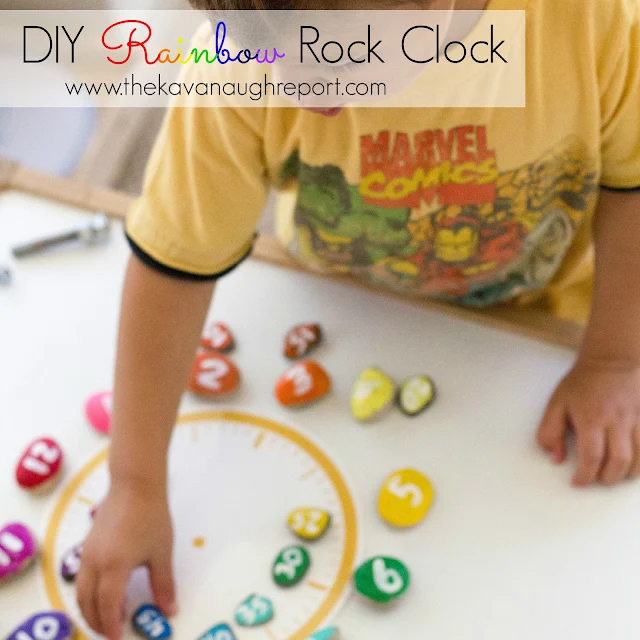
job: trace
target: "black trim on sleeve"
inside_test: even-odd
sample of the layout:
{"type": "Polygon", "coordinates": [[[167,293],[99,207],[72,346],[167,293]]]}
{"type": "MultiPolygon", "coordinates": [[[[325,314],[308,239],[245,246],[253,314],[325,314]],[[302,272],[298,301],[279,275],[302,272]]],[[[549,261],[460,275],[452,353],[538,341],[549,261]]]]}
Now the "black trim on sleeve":
{"type": "Polygon", "coordinates": [[[251,255],[253,248],[253,243],[247,252],[234,264],[222,271],[214,274],[196,274],[170,267],[158,261],[143,250],[137,244],[125,231],[125,236],[134,255],[146,265],[154,270],[171,277],[179,279],[195,281],[214,281],[228,274],[232,271],[251,255]]]}
{"type": "Polygon", "coordinates": [[[640,192],[640,186],[628,188],[619,188],[611,187],[604,185],[600,185],[601,189],[609,191],[623,193],[627,193],[640,192]]]}

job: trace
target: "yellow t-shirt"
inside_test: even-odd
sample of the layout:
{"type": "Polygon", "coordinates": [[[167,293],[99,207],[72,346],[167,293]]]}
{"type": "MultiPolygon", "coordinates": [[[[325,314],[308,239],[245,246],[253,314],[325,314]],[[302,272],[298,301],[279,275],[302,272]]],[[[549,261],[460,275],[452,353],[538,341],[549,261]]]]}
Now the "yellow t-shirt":
{"type": "MultiPolygon", "coordinates": [[[[588,313],[593,263],[590,223],[601,187],[626,190],[640,189],[640,0],[491,0],[488,9],[525,9],[527,13],[527,107],[522,109],[427,109],[349,108],[333,119],[292,108],[170,108],[150,161],[143,194],[128,216],[127,233],[138,254],[167,269],[202,277],[215,277],[229,270],[250,251],[256,227],[270,188],[279,190],[278,229],[280,237],[294,257],[314,268],[351,273],[367,281],[408,293],[474,306],[505,302],[534,305],[563,317],[584,321],[588,313]]],[[[208,65],[186,65],[184,82],[199,82],[210,72],[208,65]]],[[[205,48],[212,29],[206,28],[199,35],[205,48]]]]}

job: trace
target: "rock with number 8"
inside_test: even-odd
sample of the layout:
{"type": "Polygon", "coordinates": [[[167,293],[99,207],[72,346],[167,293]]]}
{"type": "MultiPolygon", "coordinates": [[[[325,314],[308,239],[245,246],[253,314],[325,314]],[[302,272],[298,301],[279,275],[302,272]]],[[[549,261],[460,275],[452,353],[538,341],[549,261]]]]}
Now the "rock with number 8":
{"type": "Polygon", "coordinates": [[[319,630],[312,634],[307,640],[339,640],[339,631],[337,627],[333,626],[320,630],[319,630]]]}
{"type": "Polygon", "coordinates": [[[392,380],[379,369],[372,367],[361,372],[352,389],[351,398],[351,408],[353,416],[360,421],[368,421],[375,418],[391,405],[395,395],[395,386],[392,380]]]}
{"type": "Polygon", "coordinates": [[[254,594],[252,594],[243,601],[236,609],[234,617],[235,621],[239,626],[246,627],[255,627],[263,625],[269,622],[274,617],[274,610],[272,602],[267,597],[254,594]]]}
{"type": "Polygon", "coordinates": [[[70,640],[74,635],[73,625],[68,617],[64,614],[59,612],[52,611],[36,614],[30,618],[8,636],[5,640],[70,640]]]}
{"type": "Polygon", "coordinates": [[[290,587],[299,583],[306,576],[311,564],[311,559],[309,554],[304,547],[292,545],[287,547],[280,552],[273,563],[272,572],[272,576],[276,584],[282,587],[290,587]]]}
{"type": "Polygon", "coordinates": [[[234,337],[231,331],[225,324],[218,322],[213,322],[205,327],[201,340],[201,345],[205,348],[220,352],[227,352],[233,349],[235,342],[234,337]]]}
{"type": "Polygon", "coordinates": [[[198,640],[236,640],[236,637],[233,632],[229,625],[223,623],[215,626],[210,629],[205,633],[198,638],[198,640]]]}
{"type": "Polygon", "coordinates": [[[0,581],[14,577],[26,570],[31,564],[35,558],[38,552],[38,546],[35,537],[28,527],[20,523],[14,522],[6,525],[0,529],[0,581]]]}
{"type": "Polygon", "coordinates": [[[315,348],[322,341],[322,331],[319,324],[299,324],[292,328],[285,337],[284,344],[284,355],[290,359],[296,359],[305,356],[315,348]]]}
{"type": "Polygon", "coordinates": [[[234,363],[227,357],[220,353],[202,352],[197,355],[193,365],[188,385],[189,390],[199,395],[211,397],[215,397],[227,394],[236,390],[240,383],[240,374],[234,363]]]}
{"type": "Polygon", "coordinates": [[[387,604],[396,600],[405,593],[410,584],[410,574],[406,565],[396,558],[380,556],[376,556],[362,564],[356,571],[354,575],[354,581],[357,592],[376,604],[387,604]]]}
{"type": "Polygon", "coordinates": [[[146,604],[139,607],[132,616],[132,626],[137,633],[144,638],[152,640],[164,640],[172,637],[172,629],[170,624],[166,618],[155,605],[146,604]]]}
{"type": "Polygon", "coordinates": [[[45,437],[32,442],[27,448],[18,462],[15,473],[17,483],[23,489],[34,492],[44,492],[52,488],[61,476],[64,458],[61,447],[55,440],[45,437]]]}
{"type": "Polygon", "coordinates": [[[288,407],[301,406],[317,400],[327,394],[331,388],[331,381],[328,374],[318,362],[308,360],[299,362],[288,369],[277,381],[275,392],[276,397],[281,404],[288,407]]]}
{"type": "Polygon", "coordinates": [[[433,485],[425,475],[413,469],[403,469],[390,474],[385,480],[380,491],[378,502],[378,509],[381,517],[390,525],[402,528],[411,527],[420,523],[426,516],[433,502],[434,496],[433,485]]]}
{"type": "Polygon", "coordinates": [[[288,525],[292,533],[303,540],[308,541],[314,541],[322,537],[328,529],[331,521],[330,513],[321,509],[305,507],[294,509],[289,515],[288,520],[288,525]]]}

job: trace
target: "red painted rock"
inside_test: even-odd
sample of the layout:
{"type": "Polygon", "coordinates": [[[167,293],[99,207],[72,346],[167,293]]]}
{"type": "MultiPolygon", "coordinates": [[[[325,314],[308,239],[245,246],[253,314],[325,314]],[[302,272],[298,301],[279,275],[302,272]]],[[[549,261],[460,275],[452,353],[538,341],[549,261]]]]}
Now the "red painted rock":
{"type": "Polygon", "coordinates": [[[31,564],[37,553],[37,543],[35,537],[28,527],[20,523],[13,523],[5,525],[0,531],[0,580],[7,579],[15,576],[22,572],[31,564]]]}
{"type": "Polygon", "coordinates": [[[201,339],[201,345],[205,348],[220,352],[228,352],[234,347],[235,343],[234,337],[231,331],[225,324],[219,322],[215,322],[206,326],[201,339]]]}
{"type": "Polygon", "coordinates": [[[109,434],[111,425],[112,409],[112,392],[108,391],[95,394],[90,397],[85,404],[85,413],[88,420],[92,427],[101,434],[109,434]]]}
{"type": "Polygon", "coordinates": [[[299,324],[292,328],[285,337],[284,344],[284,354],[287,358],[292,359],[300,358],[306,355],[316,347],[322,341],[322,331],[319,324],[299,324]]]}
{"type": "Polygon", "coordinates": [[[26,450],[20,459],[15,474],[18,486],[30,491],[46,489],[52,487],[60,476],[62,469],[64,456],[61,447],[51,438],[41,438],[32,443],[26,450]]]}
{"type": "Polygon", "coordinates": [[[198,354],[194,363],[188,385],[188,389],[196,394],[208,396],[218,396],[233,392],[240,384],[240,372],[230,359],[219,353],[204,352],[198,354]]]}
{"type": "Polygon", "coordinates": [[[305,404],[316,400],[327,394],[331,388],[331,381],[329,376],[319,363],[312,361],[301,361],[291,367],[281,376],[276,385],[275,390],[276,397],[283,406],[296,406],[305,404]]]}

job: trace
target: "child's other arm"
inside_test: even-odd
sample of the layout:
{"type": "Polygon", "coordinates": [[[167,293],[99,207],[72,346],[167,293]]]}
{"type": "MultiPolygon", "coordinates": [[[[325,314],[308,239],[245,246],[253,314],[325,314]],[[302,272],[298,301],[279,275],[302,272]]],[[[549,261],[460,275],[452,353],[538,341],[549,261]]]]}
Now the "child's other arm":
{"type": "Polygon", "coordinates": [[[574,367],[558,387],[550,402],[538,433],[539,441],[558,464],[566,457],[565,436],[568,428],[574,428],[577,438],[578,464],[573,481],[575,486],[584,487],[598,480],[606,484],[614,484],[627,478],[640,476],[640,192],[615,192],[602,190],[593,225],[596,259],[593,306],[584,340],[574,367]]]}

